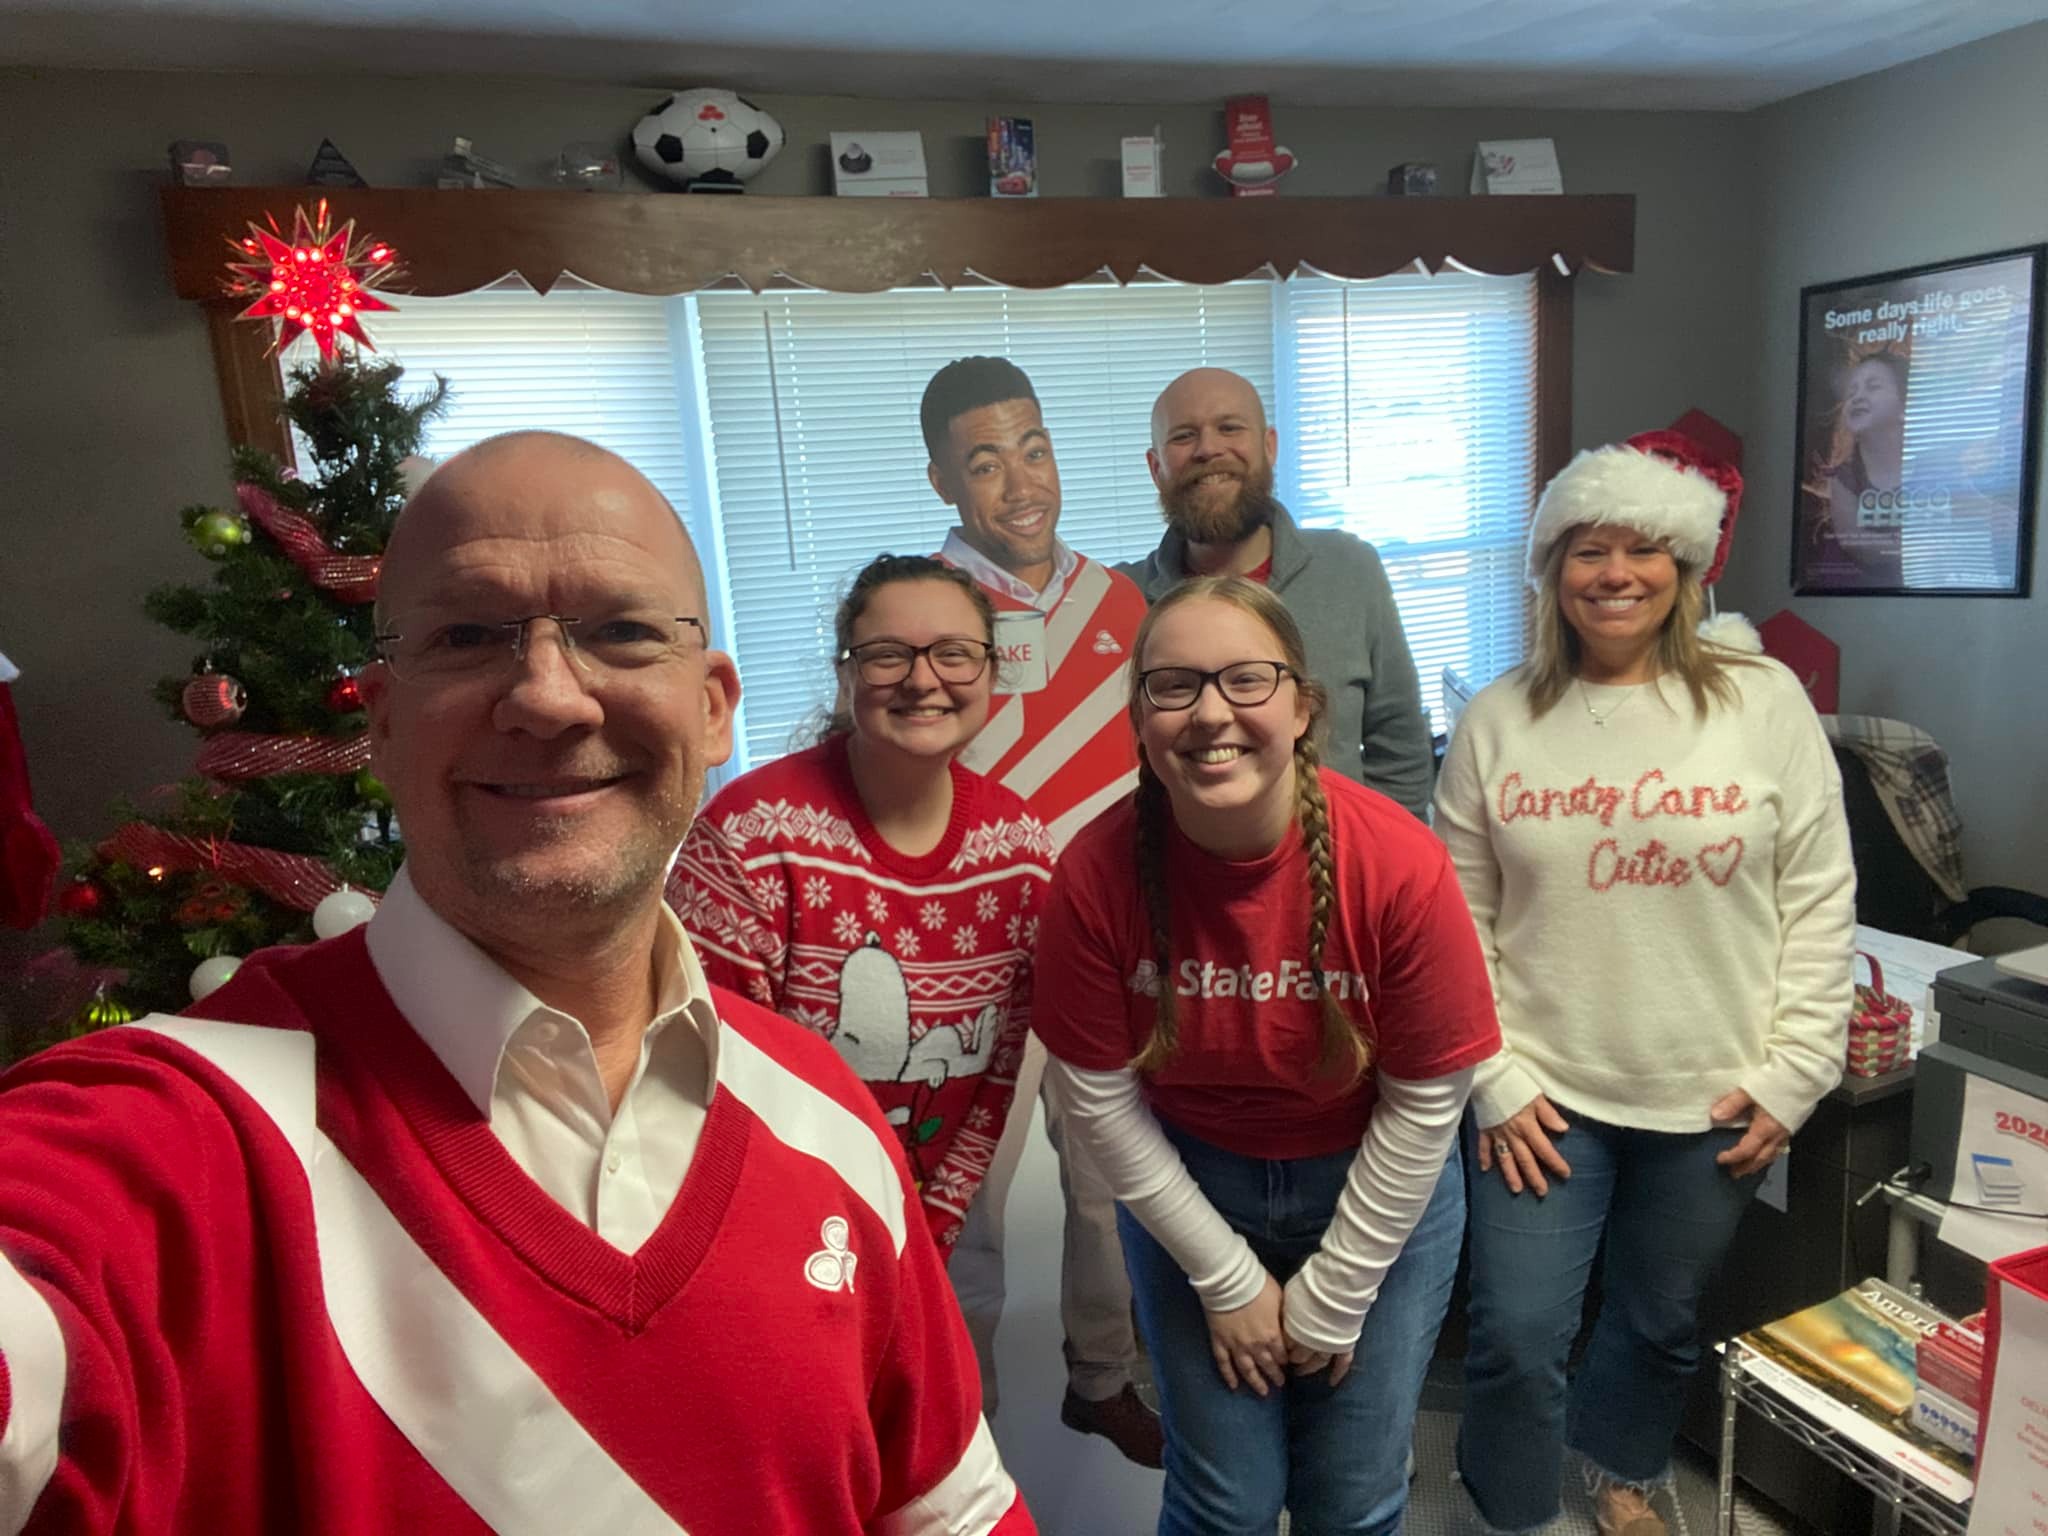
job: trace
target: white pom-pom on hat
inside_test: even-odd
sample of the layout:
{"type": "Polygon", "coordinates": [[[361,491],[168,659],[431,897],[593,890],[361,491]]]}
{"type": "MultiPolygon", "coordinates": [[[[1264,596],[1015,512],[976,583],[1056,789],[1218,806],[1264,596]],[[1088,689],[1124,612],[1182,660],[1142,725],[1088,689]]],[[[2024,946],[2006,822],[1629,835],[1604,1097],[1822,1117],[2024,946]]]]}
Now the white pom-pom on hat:
{"type": "Polygon", "coordinates": [[[1756,655],[1764,653],[1764,642],[1757,628],[1741,613],[1714,614],[1701,622],[1698,632],[1701,638],[1709,643],[1746,654],[1756,655]]]}

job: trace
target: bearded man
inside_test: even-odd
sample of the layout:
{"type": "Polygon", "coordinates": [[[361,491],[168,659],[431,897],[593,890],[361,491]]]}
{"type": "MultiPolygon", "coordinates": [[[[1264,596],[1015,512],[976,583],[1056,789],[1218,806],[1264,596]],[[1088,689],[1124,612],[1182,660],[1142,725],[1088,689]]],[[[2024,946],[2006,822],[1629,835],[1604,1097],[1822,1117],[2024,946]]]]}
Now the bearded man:
{"type": "Polygon", "coordinates": [[[1192,576],[1233,574],[1264,583],[1283,599],[1305,635],[1310,670],[1330,693],[1328,764],[1425,818],[1433,776],[1432,734],[1421,704],[1417,675],[1384,567],[1372,546],[1340,529],[1301,529],[1272,492],[1278,437],[1252,384],[1234,372],[1200,367],[1178,377],[1155,401],[1147,461],[1168,527],[1157,549],[1142,561],[1118,567],[1153,601],[1192,576]]]}

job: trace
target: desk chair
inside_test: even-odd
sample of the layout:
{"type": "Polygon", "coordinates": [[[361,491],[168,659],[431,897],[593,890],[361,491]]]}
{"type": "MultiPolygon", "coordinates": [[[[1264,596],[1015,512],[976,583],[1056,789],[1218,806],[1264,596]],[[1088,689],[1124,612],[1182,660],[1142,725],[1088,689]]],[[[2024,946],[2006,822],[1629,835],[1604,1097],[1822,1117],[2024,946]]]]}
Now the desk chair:
{"type": "Polygon", "coordinates": [[[1960,821],[1949,782],[1946,753],[1923,732],[1903,722],[1868,716],[1822,715],[1840,769],[1857,879],[1857,920],[1863,924],[1940,944],[1961,947],[1974,925],[1992,917],[2017,917],[2048,929],[2048,897],[2004,886],[1967,886],[1960,853],[1960,821]]]}

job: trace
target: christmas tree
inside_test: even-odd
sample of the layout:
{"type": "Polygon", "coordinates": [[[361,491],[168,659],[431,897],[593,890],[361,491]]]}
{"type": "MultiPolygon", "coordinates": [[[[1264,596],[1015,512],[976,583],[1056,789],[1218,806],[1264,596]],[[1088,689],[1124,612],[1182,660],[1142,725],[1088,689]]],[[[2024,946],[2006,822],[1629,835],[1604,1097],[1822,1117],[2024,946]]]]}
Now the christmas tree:
{"type": "Polygon", "coordinates": [[[373,602],[381,553],[407,491],[407,459],[417,454],[425,423],[443,408],[446,382],[413,397],[400,394],[400,365],[335,351],[291,374],[285,408],[313,473],[301,477],[269,455],[243,448],[234,455],[235,506],[188,506],[179,515],[189,540],[216,566],[208,583],[160,586],[145,599],[150,617],[199,643],[189,675],[162,680],[156,693],[171,715],[202,734],[194,775],[171,792],[168,805],[126,813],[114,834],[73,859],[74,877],[57,895],[65,943],[85,970],[106,978],[81,1014],[52,1022],[39,1039],[0,1039],[0,1064],[45,1043],[154,1010],[177,1011],[227,977],[239,958],[260,947],[315,938],[314,910],[325,901],[319,928],[338,931],[363,918],[398,866],[402,852],[387,796],[370,771],[366,720],[356,674],[374,657],[373,602]]]}

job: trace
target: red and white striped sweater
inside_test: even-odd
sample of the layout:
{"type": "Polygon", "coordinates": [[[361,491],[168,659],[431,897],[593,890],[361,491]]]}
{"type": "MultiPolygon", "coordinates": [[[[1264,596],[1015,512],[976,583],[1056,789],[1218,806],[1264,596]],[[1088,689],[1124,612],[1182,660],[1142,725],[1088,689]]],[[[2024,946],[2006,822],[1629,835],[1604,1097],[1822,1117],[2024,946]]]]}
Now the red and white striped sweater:
{"type": "Polygon", "coordinates": [[[974,1360],[887,1127],[831,1050],[781,1020],[722,992],[714,1101],[686,1182],[659,1229],[631,1255],[606,1243],[527,1178],[382,988],[359,931],[324,944],[257,955],[205,1006],[231,1023],[157,1017],[41,1053],[0,1082],[0,1533],[437,1533],[600,1531],[648,1536],[752,1536],[759,1532],[1029,1532],[1034,1529],[981,1424],[974,1360]]]}
{"type": "Polygon", "coordinates": [[[1055,850],[1063,849],[1077,832],[1136,786],[1137,750],[1127,714],[1131,652],[1148,603],[1132,580],[1072,551],[1073,569],[1045,607],[1023,594],[1028,590],[954,533],[938,557],[969,574],[996,607],[998,645],[1014,650],[1029,645],[1035,654],[1007,656],[1004,672],[1008,693],[1000,686],[989,720],[961,756],[964,763],[1021,796],[1048,830],[1055,850]]]}
{"type": "Polygon", "coordinates": [[[889,847],[868,819],[852,779],[841,737],[744,774],[719,792],[696,819],[670,878],[668,893],[708,977],[826,1036],[875,1096],[902,1141],[936,1242],[949,1253],[992,1158],[1010,1107],[1030,1017],[1030,959],[1053,856],[1043,828],[1016,794],[954,763],[953,813],[944,837],[929,854],[911,858],[889,847]]]}

